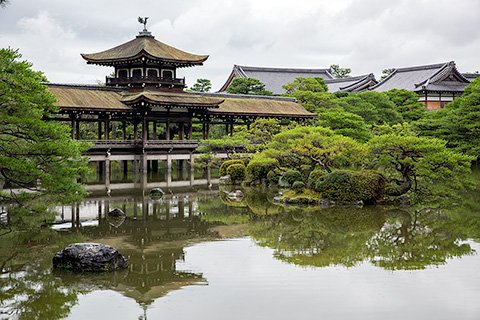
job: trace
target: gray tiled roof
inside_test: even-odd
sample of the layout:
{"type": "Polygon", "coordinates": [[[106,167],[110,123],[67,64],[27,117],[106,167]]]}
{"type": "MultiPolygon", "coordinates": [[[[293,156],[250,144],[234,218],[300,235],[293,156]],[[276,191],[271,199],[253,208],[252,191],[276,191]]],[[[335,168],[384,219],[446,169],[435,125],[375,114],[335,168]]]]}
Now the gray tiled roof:
{"type": "MultiPolygon", "coordinates": [[[[237,77],[242,78],[254,78],[259,80],[265,84],[265,89],[273,92],[273,94],[278,95],[286,92],[282,87],[284,85],[293,82],[298,77],[303,77],[307,78],[312,77],[319,77],[325,80],[330,79],[334,79],[334,76],[330,73],[330,69],[304,69],[282,68],[276,68],[254,67],[234,65],[232,73],[237,77]]],[[[224,85],[220,91],[225,90],[227,86],[224,85]]],[[[227,81],[231,81],[231,77],[227,81]]]]}
{"type": "Polygon", "coordinates": [[[480,73],[462,73],[463,76],[471,82],[472,81],[479,77],[480,77],[480,73]]]}
{"type": "Polygon", "coordinates": [[[354,92],[363,90],[367,89],[372,85],[377,83],[377,82],[373,74],[366,75],[352,77],[342,78],[337,78],[328,80],[324,80],[328,87],[328,92],[354,92]]]}
{"type": "Polygon", "coordinates": [[[379,92],[384,92],[393,89],[405,89],[411,91],[420,91],[424,90],[435,91],[463,91],[466,86],[469,82],[456,68],[454,60],[446,63],[404,68],[397,68],[385,79],[376,85],[371,87],[371,90],[379,92]],[[450,74],[454,75],[459,81],[449,81],[445,78],[450,74]]]}

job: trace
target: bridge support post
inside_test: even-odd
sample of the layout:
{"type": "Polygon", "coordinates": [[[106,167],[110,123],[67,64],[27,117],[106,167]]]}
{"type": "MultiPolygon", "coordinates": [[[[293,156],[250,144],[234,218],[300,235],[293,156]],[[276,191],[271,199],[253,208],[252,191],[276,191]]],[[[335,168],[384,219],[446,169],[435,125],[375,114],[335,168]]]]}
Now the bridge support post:
{"type": "Polygon", "coordinates": [[[172,168],[172,162],[171,155],[167,155],[166,165],[165,172],[166,176],[167,186],[170,186],[172,182],[172,178],[171,174],[172,168]]]}
{"type": "Polygon", "coordinates": [[[121,180],[123,180],[127,178],[128,170],[128,164],[127,160],[121,160],[120,162],[121,180]]]}
{"type": "Polygon", "coordinates": [[[103,162],[101,161],[96,161],[96,180],[97,182],[101,182],[103,173],[103,162]]]}
{"type": "Polygon", "coordinates": [[[138,182],[139,172],[139,164],[137,159],[135,158],[136,159],[132,160],[132,177],[133,183],[137,183],[138,182]]]}
{"type": "Polygon", "coordinates": [[[193,154],[190,154],[190,186],[193,186],[194,184],[194,159],[193,154]]]}
{"type": "Polygon", "coordinates": [[[107,189],[109,188],[110,184],[110,160],[107,156],[105,159],[105,184],[107,189]]]}

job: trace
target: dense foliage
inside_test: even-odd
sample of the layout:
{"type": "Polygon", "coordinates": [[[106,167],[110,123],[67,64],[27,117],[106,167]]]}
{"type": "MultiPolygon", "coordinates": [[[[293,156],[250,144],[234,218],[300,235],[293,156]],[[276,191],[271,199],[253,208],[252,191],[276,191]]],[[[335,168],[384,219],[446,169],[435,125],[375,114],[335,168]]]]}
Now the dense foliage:
{"type": "Polygon", "coordinates": [[[44,121],[54,114],[59,110],[54,105],[55,97],[47,91],[47,87],[41,83],[47,79],[40,72],[36,72],[31,69],[31,64],[26,61],[20,61],[21,56],[17,51],[10,49],[0,49],[0,178],[9,188],[27,190],[17,193],[0,193],[0,202],[16,202],[23,205],[29,200],[42,196],[46,196],[53,201],[62,200],[71,201],[83,195],[83,186],[75,182],[77,178],[86,171],[86,159],[82,158],[81,152],[87,149],[88,145],[71,139],[70,128],[55,121],[44,121]]]}
{"type": "Polygon", "coordinates": [[[272,92],[265,89],[265,85],[260,80],[252,78],[234,78],[230,86],[226,90],[227,92],[233,94],[257,95],[263,95],[270,96],[274,94],[272,92]]]}
{"type": "Polygon", "coordinates": [[[465,153],[474,157],[478,160],[480,153],[480,78],[476,78],[465,90],[464,94],[450,103],[443,109],[431,112],[422,120],[417,122],[418,129],[423,135],[440,138],[447,141],[447,146],[455,151],[465,153]]]}
{"type": "Polygon", "coordinates": [[[316,180],[314,187],[315,191],[320,192],[325,199],[337,201],[362,201],[365,203],[373,203],[384,196],[385,192],[386,178],[382,173],[372,170],[355,171],[349,170],[336,170],[316,180]]]}
{"type": "MultiPolygon", "coordinates": [[[[260,119],[251,124],[249,129],[236,130],[240,136],[250,142],[249,148],[256,151],[246,169],[247,182],[278,184],[282,187],[292,188],[294,181],[285,180],[292,171],[299,172],[304,187],[314,189],[324,194],[325,198],[343,198],[332,193],[321,181],[327,173],[344,169],[357,170],[368,168],[374,169],[385,174],[383,180],[377,177],[376,183],[388,195],[394,196],[409,195],[414,202],[434,200],[441,198],[450,198],[452,191],[471,187],[468,178],[471,163],[480,156],[480,120],[480,79],[473,81],[466,89],[464,95],[440,110],[427,113],[417,94],[406,90],[393,90],[382,93],[368,91],[355,94],[343,92],[331,94],[322,78],[297,78],[291,83],[283,86],[287,95],[293,97],[309,111],[317,113],[318,117],[314,122],[284,126],[277,120],[260,119]]],[[[354,182],[367,188],[373,177],[366,177],[365,170],[363,175],[348,174],[364,180],[354,182]]],[[[346,175],[344,171],[339,171],[326,181],[340,175],[346,175]]],[[[380,191],[371,191],[376,196],[366,200],[377,199],[380,191]]]]}
{"type": "Polygon", "coordinates": [[[210,91],[212,87],[211,85],[211,81],[207,79],[197,79],[197,82],[189,89],[190,91],[201,92],[208,92],[210,91]]]}

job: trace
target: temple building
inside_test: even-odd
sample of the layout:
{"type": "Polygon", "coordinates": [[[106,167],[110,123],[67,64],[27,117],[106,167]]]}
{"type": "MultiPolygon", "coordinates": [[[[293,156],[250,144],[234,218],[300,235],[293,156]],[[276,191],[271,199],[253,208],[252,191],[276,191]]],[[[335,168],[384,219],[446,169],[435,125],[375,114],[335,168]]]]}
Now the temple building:
{"type": "Polygon", "coordinates": [[[220,88],[219,92],[225,92],[235,78],[254,78],[259,80],[265,85],[265,89],[272,92],[275,95],[280,95],[286,92],[282,86],[292,82],[298,77],[309,78],[318,77],[323,79],[327,85],[329,92],[361,92],[378,83],[373,74],[343,78],[336,78],[332,73],[332,69],[309,69],[287,68],[278,68],[256,67],[234,65],[233,69],[224,85],[220,88]]]}
{"type": "Polygon", "coordinates": [[[474,77],[469,75],[469,79],[457,70],[454,60],[446,63],[394,69],[390,75],[378,84],[370,88],[372,91],[383,92],[393,89],[405,89],[419,94],[419,101],[423,103],[428,111],[440,109],[453,100],[463,94],[465,88],[474,77]]]}
{"type": "Polygon", "coordinates": [[[145,27],[134,39],[118,46],[101,52],[81,55],[89,64],[112,67],[115,71],[106,78],[105,86],[95,85],[72,85],[48,83],[48,90],[57,97],[56,105],[61,109],[54,120],[70,123],[72,128],[72,139],[92,141],[93,145],[87,155],[99,165],[98,170],[109,176],[109,161],[114,158],[120,161],[133,161],[133,171],[146,171],[159,160],[167,161],[166,166],[170,168],[172,159],[183,161],[185,167],[187,161],[193,162],[193,152],[199,144],[199,139],[209,139],[211,126],[223,125],[227,134],[233,135],[233,125],[240,124],[248,125],[258,118],[270,118],[289,119],[299,121],[315,118],[316,114],[309,113],[294,99],[250,96],[203,94],[185,91],[185,79],[178,76],[177,71],[181,68],[200,66],[208,59],[208,55],[198,55],[185,52],[158,41],[145,27]]]}

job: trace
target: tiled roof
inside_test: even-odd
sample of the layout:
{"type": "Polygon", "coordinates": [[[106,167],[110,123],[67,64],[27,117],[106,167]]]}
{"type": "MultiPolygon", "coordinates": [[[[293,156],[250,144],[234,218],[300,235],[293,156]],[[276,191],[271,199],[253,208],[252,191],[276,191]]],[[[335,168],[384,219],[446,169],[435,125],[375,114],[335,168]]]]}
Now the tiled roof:
{"type": "Polygon", "coordinates": [[[462,73],[463,76],[471,82],[472,81],[479,77],[480,77],[480,73],[462,73]]]}
{"type": "Polygon", "coordinates": [[[224,116],[269,117],[303,118],[314,118],[318,115],[309,112],[293,98],[249,95],[241,95],[221,93],[196,93],[203,96],[223,98],[225,100],[219,107],[218,109],[210,109],[209,114],[216,116],[224,116]]]}
{"type": "Polygon", "coordinates": [[[172,107],[179,107],[216,108],[225,100],[218,98],[214,98],[205,96],[201,96],[187,92],[175,92],[153,91],[142,91],[138,92],[129,92],[125,91],[122,95],[120,101],[128,105],[135,104],[143,101],[144,102],[159,106],[172,107]]]}
{"type": "Polygon", "coordinates": [[[378,83],[372,72],[371,74],[359,76],[342,78],[337,78],[328,80],[324,80],[328,87],[328,92],[357,92],[361,91],[366,90],[370,87],[378,83]]]}
{"type": "Polygon", "coordinates": [[[436,91],[463,91],[466,86],[469,82],[456,68],[454,60],[451,62],[413,67],[405,68],[397,68],[385,79],[369,89],[380,92],[388,91],[392,89],[405,89],[411,91],[421,91],[425,90],[436,91]],[[448,78],[453,76],[456,81],[452,81],[448,78]]]}
{"type": "Polygon", "coordinates": [[[293,98],[281,97],[272,97],[245,95],[238,95],[223,93],[166,92],[162,91],[149,91],[129,92],[124,89],[94,85],[47,84],[50,92],[56,96],[57,100],[56,105],[63,110],[67,110],[101,112],[105,111],[116,112],[133,112],[138,104],[154,105],[168,107],[183,107],[208,109],[208,113],[214,116],[279,117],[290,118],[314,118],[317,114],[310,113],[293,98]]]}
{"type": "Polygon", "coordinates": [[[106,87],[98,86],[73,85],[59,84],[47,84],[49,92],[55,95],[57,99],[55,105],[65,110],[99,111],[131,111],[132,109],[128,106],[120,102],[121,97],[121,93],[118,89],[106,87]]]}
{"type": "Polygon", "coordinates": [[[298,77],[303,77],[307,78],[312,77],[320,77],[324,79],[334,79],[334,76],[330,73],[330,69],[304,69],[282,68],[255,67],[234,65],[232,72],[226,82],[219,91],[221,92],[226,90],[233,80],[235,78],[254,78],[259,80],[265,84],[265,89],[273,92],[273,94],[278,95],[286,92],[282,87],[284,85],[293,82],[298,77]]]}
{"type": "Polygon", "coordinates": [[[146,35],[138,35],[135,39],[108,50],[97,53],[89,54],[81,54],[82,56],[88,63],[106,65],[114,65],[120,62],[130,61],[142,58],[174,64],[178,66],[201,65],[208,57],[208,55],[196,55],[185,52],[167,45],[157,40],[152,36],[146,35]]]}

